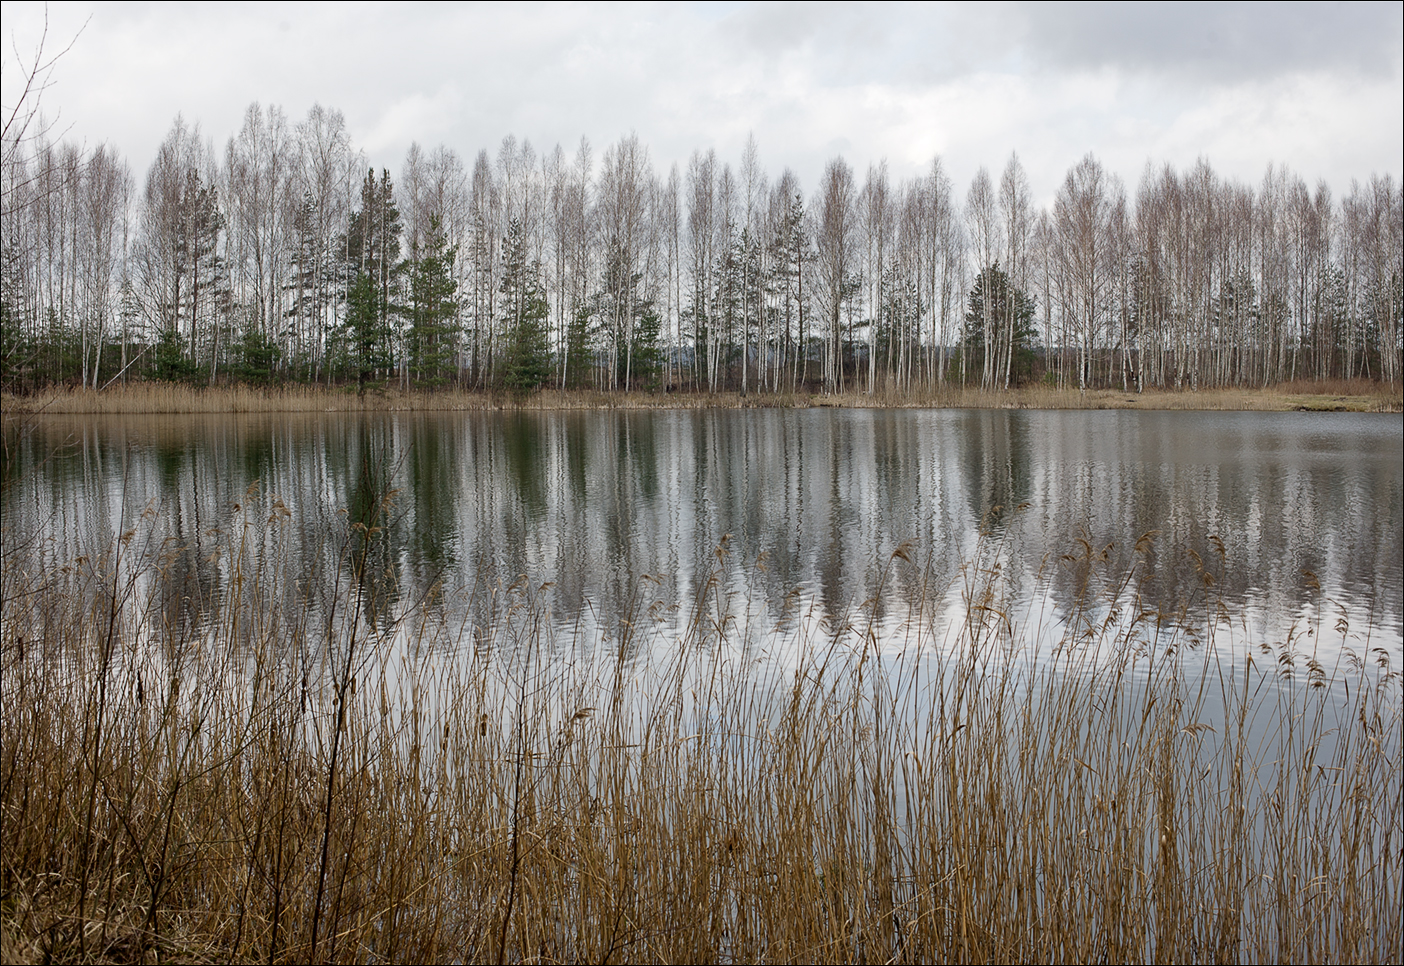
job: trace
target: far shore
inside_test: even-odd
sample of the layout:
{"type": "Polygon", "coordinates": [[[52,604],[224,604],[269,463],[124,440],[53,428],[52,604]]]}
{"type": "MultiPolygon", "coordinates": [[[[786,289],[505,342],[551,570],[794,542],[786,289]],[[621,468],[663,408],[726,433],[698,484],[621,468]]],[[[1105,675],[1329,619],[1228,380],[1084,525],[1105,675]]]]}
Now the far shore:
{"type": "Polygon", "coordinates": [[[513,410],[694,409],[721,408],[934,408],[1104,410],[1109,409],[1239,411],[1404,412],[1404,388],[1364,380],[1300,381],[1268,387],[1129,391],[1038,386],[996,390],[951,385],[910,390],[822,392],[610,392],[587,390],[542,390],[526,394],[492,391],[375,389],[361,393],[354,387],[293,387],[265,389],[243,386],[203,388],[157,383],[143,383],[102,390],[58,388],[27,395],[0,395],[4,416],[81,415],[403,412],[459,412],[513,410]]]}

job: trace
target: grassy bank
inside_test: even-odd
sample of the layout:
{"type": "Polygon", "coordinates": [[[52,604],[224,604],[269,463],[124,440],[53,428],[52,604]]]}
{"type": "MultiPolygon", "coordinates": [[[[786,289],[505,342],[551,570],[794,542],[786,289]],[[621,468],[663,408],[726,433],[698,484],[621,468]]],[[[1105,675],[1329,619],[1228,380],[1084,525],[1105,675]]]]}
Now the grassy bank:
{"type": "Polygon", "coordinates": [[[1404,412],[1404,389],[1363,380],[1323,382],[1298,382],[1263,388],[1130,392],[1029,387],[1001,391],[953,386],[922,390],[832,393],[621,393],[545,390],[529,394],[447,390],[431,392],[374,391],[359,395],[354,389],[300,388],[261,390],[240,386],[201,389],[175,384],[145,383],[95,390],[53,389],[27,396],[4,396],[0,401],[6,414],[97,414],[412,411],[556,410],[571,409],[658,409],[827,406],[854,407],[1206,410],[1404,412]]]}
{"type": "MultiPolygon", "coordinates": [[[[526,583],[493,591],[499,620],[490,628],[461,627],[430,612],[369,616],[364,599],[344,589],[332,614],[284,601],[283,506],[252,499],[215,553],[225,576],[219,595],[174,607],[158,590],[168,557],[141,528],[124,534],[105,557],[38,571],[8,538],[0,584],[0,808],[0,957],[5,961],[490,962],[1399,961],[1404,880],[1404,726],[1399,672],[1381,652],[1323,669],[1297,641],[1251,644],[1252,660],[1225,664],[1213,628],[1142,609],[1122,585],[1118,617],[1095,592],[1069,606],[1055,650],[1031,662],[1031,632],[999,596],[998,558],[973,561],[965,572],[965,616],[947,638],[914,613],[902,656],[878,648],[863,615],[840,628],[791,613],[784,652],[759,662],[725,592],[727,556],[672,633],[644,587],[616,639],[593,651],[552,626],[538,591],[526,583]]],[[[345,583],[358,582],[357,542],[346,541],[345,583]]]]}

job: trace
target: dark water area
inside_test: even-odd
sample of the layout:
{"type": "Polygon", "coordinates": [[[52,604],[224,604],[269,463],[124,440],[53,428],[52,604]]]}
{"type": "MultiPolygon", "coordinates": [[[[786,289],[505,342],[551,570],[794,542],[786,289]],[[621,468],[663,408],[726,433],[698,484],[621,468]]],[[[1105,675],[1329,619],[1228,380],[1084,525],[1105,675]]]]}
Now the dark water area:
{"type": "Polygon", "coordinates": [[[891,635],[914,612],[938,622],[959,611],[979,573],[997,583],[1002,607],[1055,627],[1092,590],[1106,604],[1139,593],[1139,604],[1177,614],[1227,610],[1250,643],[1270,643],[1325,626],[1335,648],[1382,649],[1399,667],[1404,586],[1404,418],[1375,414],[847,410],[842,409],[204,417],[46,418],[7,427],[3,515],[6,564],[50,572],[112,550],[120,534],[136,531],[129,546],[162,558],[154,573],[167,614],[216,604],[235,574],[253,564],[276,576],[266,591],[294,608],[325,609],[355,583],[375,620],[397,620],[425,605],[446,621],[485,626],[498,619],[504,589],[522,577],[545,592],[552,622],[578,636],[607,641],[651,602],[656,623],[680,633],[700,596],[723,592],[763,629],[798,609],[838,624],[862,615],[891,635]],[[227,548],[235,532],[243,542],[242,563],[227,548]]]}

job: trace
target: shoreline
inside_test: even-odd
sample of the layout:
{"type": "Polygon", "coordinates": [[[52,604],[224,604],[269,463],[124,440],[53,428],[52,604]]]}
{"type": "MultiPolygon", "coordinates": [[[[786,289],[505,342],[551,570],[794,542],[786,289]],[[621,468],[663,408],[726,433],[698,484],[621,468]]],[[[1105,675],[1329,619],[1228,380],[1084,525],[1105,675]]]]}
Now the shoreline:
{"type": "Polygon", "coordinates": [[[354,390],[298,387],[263,390],[244,386],[201,388],[148,382],[104,391],[85,389],[57,389],[25,396],[0,395],[4,416],[291,413],[416,412],[786,408],[960,408],[973,409],[1241,411],[1404,412],[1404,389],[1366,381],[1299,382],[1264,388],[1215,388],[1199,390],[1149,390],[1140,393],[1108,389],[1087,390],[1034,387],[998,390],[951,386],[928,390],[825,393],[656,393],[585,390],[543,390],[522,396],[500,391],[420,391],[380,390],[359,394],[354,390]]]}

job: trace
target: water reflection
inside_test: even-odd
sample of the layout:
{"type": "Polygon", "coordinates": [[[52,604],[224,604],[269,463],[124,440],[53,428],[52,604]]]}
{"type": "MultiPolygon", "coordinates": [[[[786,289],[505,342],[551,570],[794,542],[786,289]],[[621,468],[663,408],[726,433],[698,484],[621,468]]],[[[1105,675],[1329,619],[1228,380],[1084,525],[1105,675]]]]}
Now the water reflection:
{"type": "Polygon", "coordinates": [[[861,611],[883,623],[919,606],[934,611],[962,588],[962,567],[986,548],[998,546],[1004,598],[1057,612],[1092,579],[1114,588],[1136,569],[1136,587],[1149,605],[1180,613],[1224,600],[1244,614],[1251,633],[1277,639],[1318,611],[1314,583],[1364,640],[1400,651],[1402,422],[1397,416],[1232,413],[761,410],[108,419],[44,419],[10,435],[3,518],[7,551],[29,545],[43,567],[100,552],[147,514],[168,559],[160,570],[162,618],[170,628],[189,628],[224,592],[231,564],[213,551],[252,493],[282,498],[291,512],[284,596],[324,610],[343,588],[354,587],[368,620],[382,622],[425,599],[461,620],[490,624],[504,587],[523,577],[548,589],[553,621],[613,638],[637,615],[641,585],[673,623],[683,623],[693,600],[717,589],[774,620],[797,601],[837,622],[861,611]],[[716,549],[729,534],[721,577],[716,549]],[[900,546],[911,560],[888,567],[900,546]]]}

